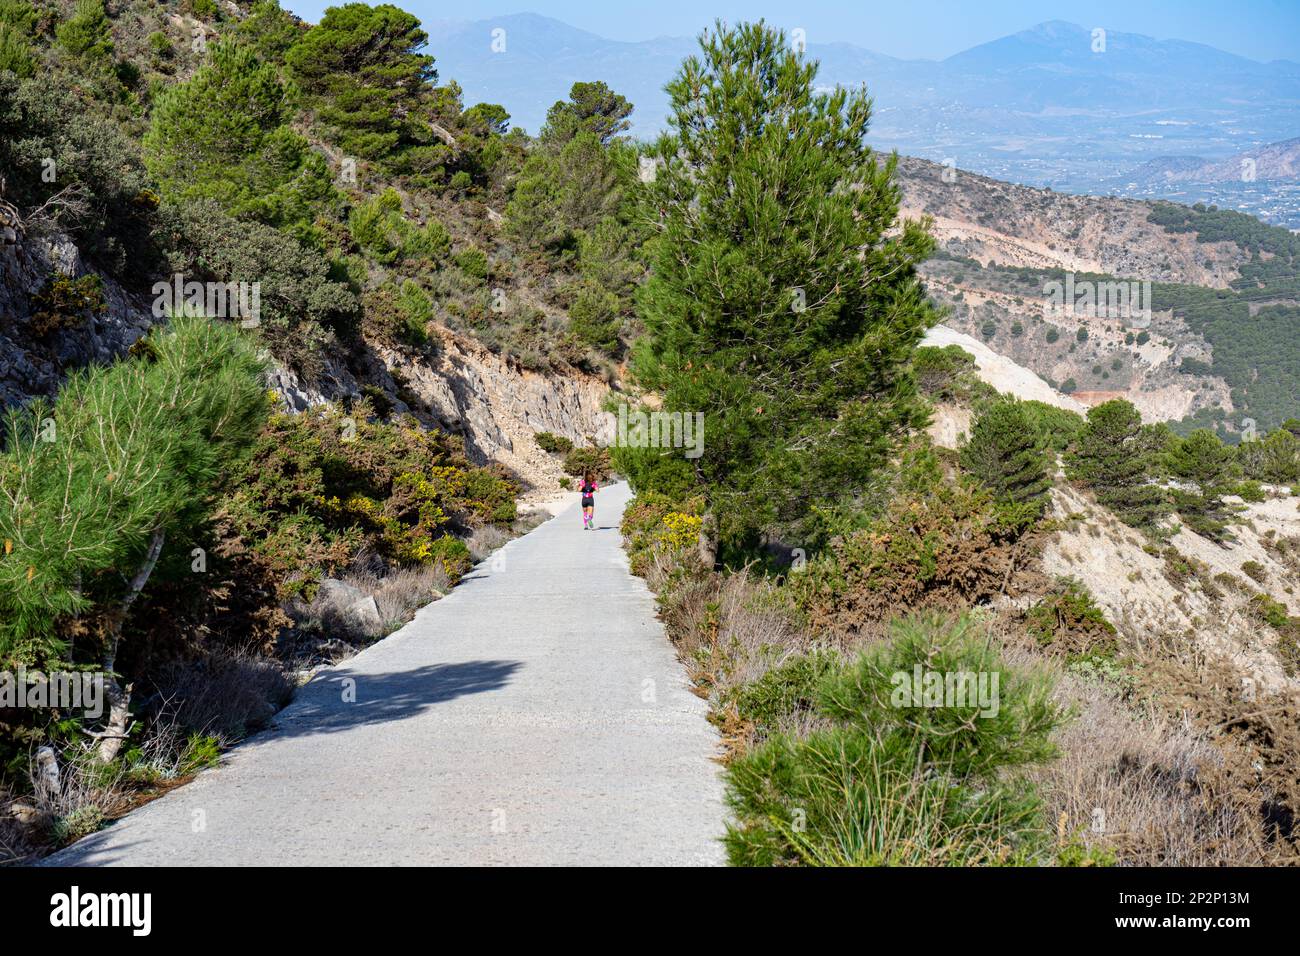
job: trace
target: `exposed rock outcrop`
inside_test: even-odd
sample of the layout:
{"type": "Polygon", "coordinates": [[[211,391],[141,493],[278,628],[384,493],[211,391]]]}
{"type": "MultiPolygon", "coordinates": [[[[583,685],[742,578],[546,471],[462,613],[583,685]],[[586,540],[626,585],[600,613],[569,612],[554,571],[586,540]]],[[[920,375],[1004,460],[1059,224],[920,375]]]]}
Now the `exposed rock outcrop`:
{"type": "Polygon", "coordinates": [[[60,273],[77,278],[95,272],[83,260],[77,247],[66,234],[30,235],[14,207],[0,201],[0,407],[20,404],[36,396],[52,396],[68,371],[93,363],[106,363],[125,352],[154,322],[147,302],[126,292],[116,281],[100,275],[106,310],[78,327],[58,330],[38,341],[29,330],[32,297],[40,292],[52,275],[60,273]]]}
{"type": "MultiPolygon", "coordinates": [[[[565,436],[579,445],[592,440],[604,446],[613,440],[615,417],[602,409],[611,388],[603,379],[572,368],[564,372],[529,370],[448,329],[439,328],[436,348],[420,356],[381,347],[362,361],[364,384],[380,389],[397,410],[411,412],[429,424],[463,437],[469,457],[478,463],[501,462],[539,491],[556,491],[562,472],[559,461],[536,445],[535,434],[543,431],[565,436]]],[[[272,384],[290,409],[300,412],[320,403],[361,397],[363,383],[352,370],[333,360],[314,384],[303,383],[293,371],[280,368],[272,373],[272,384]]]]}

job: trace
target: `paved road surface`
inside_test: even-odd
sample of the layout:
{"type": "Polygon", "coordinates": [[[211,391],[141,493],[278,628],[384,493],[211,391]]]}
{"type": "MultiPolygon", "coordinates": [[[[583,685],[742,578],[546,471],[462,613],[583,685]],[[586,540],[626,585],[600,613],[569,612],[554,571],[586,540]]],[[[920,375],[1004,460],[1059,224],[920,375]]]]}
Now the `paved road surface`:
{"type": "Polygon", "coordinates": [[[718,739],[654,615],[654,600],[642,581],[629,574],[616,523],[631,494],[623,484],[599,492],[596,531],[582,531],[577,502],[540,528],[511,542],[400,631],[337,667],[321,672],[277,718],[274,727],[237,747],[213,770],[46,861],[55,865],[642,864],[720,864],[723,808],[715,755],[718,739]],[[354,681],[356,702],[343,700],[354,681]]]}

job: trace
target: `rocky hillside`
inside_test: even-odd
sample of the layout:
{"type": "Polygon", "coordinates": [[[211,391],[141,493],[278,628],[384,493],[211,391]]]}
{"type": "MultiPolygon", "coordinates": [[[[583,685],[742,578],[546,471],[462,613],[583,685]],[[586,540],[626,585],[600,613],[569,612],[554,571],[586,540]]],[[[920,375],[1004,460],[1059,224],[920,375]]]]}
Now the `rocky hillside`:
{"type": "MultiPolygon", "coordinates": [[[[182,274],[186,280],[256,282],[271,318],[261,330],[274,362],[272,382],[288,410],[368,398],[386,413],[409,413],[426,425],[462,436],[472,461],[502,463],[527,487],[553,491],[560,473],[555,458],[538,448],[532,436],[544,430],[582,444],[608,434],[612,421],[601,411],[620,353],[618,298],[599,318],[602,337],[597,344],[570,325],[569,306],[585,306],[582,269],[521,237],[501,213],[524,160],[526,140],[505,136],[509,118],[498,108],[464,108],[454,81],[430,90],[415,104],[424,127],[394,160],[324,123],[274,126],[253,135],[287,137],[301,170],[284,188],[309,190],[318,197],[289,215],[229,202],[230,186],[218,184],[230,165],[248,161],[248,150],[219,159],[220,144],[205,145],[218,165],[185,183],[170,181],[162,149],[142,143],[151,126],[160,134],[161,90],[197,97],[214,76],[255,70],[271,87],[306,70],[288,65],[285,50],[306,35],[308,26],[272,4],[121,3],[91,10],[61,1],[7,12],[30,38],[32,65],[80,84],[85,96],[113,102],[109,120],[77,119],[70,102],[47,105],[24,83],[0,90],[16,136],[30,136],[25,152],[0,155],[0,187],[13,201],[0,203],[0,399],[5,407],[53,394],[69,371],[121,357],[158,319],[153,284],[182,274]],[[83,206],[104,203],[103,192],[120,187],[132,224],[89,218],[83,206]],[[256,54],[246,62],[228,64],[212,55],[235,44],[256,54]],[[127,246],[132,240],[131,258],[103,256],[105,245],[127,246]],[[206,192],[219,197],[220,209],[190,205],[206,192]],[[41,179],[44,153],[57,172],[53,183],[41,179]],[[99,44],[82,48],[69,23],[99,44]],[[420,152],[419,171],[406,158],[420,152]]],[[[421,66],[420,54],[392,53],[395,61],[421,66]]],[[[237,113],[252,103],[204,104],[237,113]]],[[[621,253],[605,251],[608,269],[619,269],[621,253]]],[[[287,100],[270,111],[290,120],[287,100]]]]}
{"type": "MultiPolygon", "coordinates": [[[[1239,516],[1230,541],[1213,541],[1182,524],[1162,545],[1121,522],[1091,496],[1064,482],[1051,489],[1051,529],[1036,549],[1035,569],[1049,580],[1074,580],[1084,587],[1111,622],[1137,642],[1149,635],[1176,635],[1199,655],[1228,662],[1245,686],[1273,693],[1293,694],[1300,689],[1300,661],[1294,639],[1266,624],[1265,615],[1270,602],[1284,617],[1300,618],[1300,595],[1294,586],[1300,571],[1300,499],[1290,487],[1272,487],[1263,501],[1248,502],[1228,497],[1239,516]]],[[[1068,397],[1060,395],[1030,372],[966,336],[941,328],[932,331],[926,345],[960,347],[974,357],[976,375],[999,393],[1078,412],[1084,409],[1068,397]]],[[[975,413],[966,402],[949,400],[937,403],[928,433],[936,445],[957,451],[968,441],[975,413]]],[[[1028,606],[1041,595],[1043,584],[1030,584],[1026,597],[1006,599],[1009,607],[1028,606]]]]}
{"type": "Polygon", "coordinates": [[[1067,195],[1005,183],[930,162],[905,158],[899,164],[906,214],[931,217],[940,252],[924,269],[931,294],[950,310],[946,323],[954,329],[975,336],[1087,405],[1122,396],[1134,402],[1148,420],[1214,424],[1227,434],[1245,427],[1247,418],[1276,427],[1300,393],[1290,344],[1300,332],[1300,297],[1295,288],[1297,244],[1292,234],[1237,213],[1126,199],[1067,195]]]}
{"type": "Polygon", "coordinates": [[[1259,180],[1295,180],[1300,178],[1300,137],[1270,144],[1220,160],[1206,160],[1199,157],[1183,156],[1162,157],[1146,162],[1131,172],[1130,178],[1139,183],[1198,183],[1235,182],[1259,180]]]}
{"type": "MultiPolygon", "coordinates": [[[[275,367],[269,378],[285,409],[299,412],[328,403],[348,403],[366,396],[377,397],[396,413],[410,413],[428,425],[462,437],[471,459],[480,464],[499,461],[539,492],[556,491],[562,472],[556,459],[538,447],[535,436],[539,431],[562,435],[579,444],[612,441],[613,417],[602,408],[610,389],[606,379],[575,368],[565,371],[528,369],[510,357],[493,352],[466,334],[436,325],[437,347],[417,356],[383,346],[374,349],[367,365],[353,369],[344,358],[330,357],[311,380],[282,364],[275,367]]],[[[59,233],[30,236],[16,210],[6,204],[0,206],[0,320],[0,399],[4,406],[23,404],[36,396],[53,397],[68,369],[108,363],[127,354],[133,344],[156,324],[147,297],[127,292],[116,280],[92,268],[70,237],[59,233]],[[105,303],[84,322],[36,336],[29,333],[33,304],[54,275],[96,279],[105,303]]]]}
{"type": "Polygon", "coordinates": [[[940,248],[949,254],[975,260],[982,265],[1059,269],[1137,279],[1226,288],[1239,274],[1240,263],[1249,259],[1249,252],[1231,242],[1201,244],[1191,234],[1171,234],[1149,222],[1153,202],[1067,194],[1003,182],[960,169],[904,156],[899,165],[905,216],[931,215],[940,248]]]}

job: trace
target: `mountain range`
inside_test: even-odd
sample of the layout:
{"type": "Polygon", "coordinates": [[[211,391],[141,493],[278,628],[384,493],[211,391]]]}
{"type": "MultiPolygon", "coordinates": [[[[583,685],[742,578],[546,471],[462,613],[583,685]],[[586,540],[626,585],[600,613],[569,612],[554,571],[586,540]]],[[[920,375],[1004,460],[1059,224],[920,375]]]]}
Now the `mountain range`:
{"type": "MultiPolygon", "coordinates": [[[[1032,185],[1087,192],[1110,192],[1140,165],[1170,155],[1206,157],[1210,163],[1296,136],[1300,94],[1300,64],[1288,61],[1259,62],[1197,43],[1110,31],[1102,34],[1075,24],[1053,20],[938,60],[900,59],[841,41],[822,43],[810,36],[806,52],[821,62],[820,84],[866,85],[877,106],[871,136],[874,145],[1032,185]]],[[[497,102],[506,107],[516,124],[536,133],[550,104],[565,97],[574,80],[603,80],[635,103],[633,134],[648,138],[667,126],[667,98],[662,88],[696,46],[695,38],[667,37],[637,42],[613,41],[541,15],[524,13],[475,21],[437,21],[425,23],[441,74],[462,84],[467,102],[497,102]]]]}

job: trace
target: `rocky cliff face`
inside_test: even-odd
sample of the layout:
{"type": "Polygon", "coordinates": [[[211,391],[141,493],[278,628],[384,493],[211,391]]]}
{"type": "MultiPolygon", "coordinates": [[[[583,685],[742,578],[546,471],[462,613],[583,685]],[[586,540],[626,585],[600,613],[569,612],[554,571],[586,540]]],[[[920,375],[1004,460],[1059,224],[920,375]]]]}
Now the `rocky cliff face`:
{"type": "Polygon", "coordinates": [[[377,388],[397,411],[410,412],[427,424],[463,437],[469,456],[478,463],[497,462],[508,466],[537,491],[555,491],[562,473],[558,460],[539,448],[534,435],[543,431],[565,436],[578,444],[610,444],[614,433],[614,416],[602,409],[611,389],[603,379],[576,370],[539,372],[527,369],[494,353],[466,337],[440,327],[435,348],[419,356],[381,347],[362,360],[361,378],[339,362],[330,362],[318,382],[308,385],[287,369],[276,369],[271,382],[290,409],[301,411],[325,402],[357,398],[377,388]]]}
{"type": "Polygon", "coordinates": [[[407,391],[422,400],[443,425],[462,434],[472,457],[505,463],[533,483],[548,489],[557,485],[561,472],[554,458],[537,447],[535,434],[544,431],[567,437],[577,444],[610,444],[614,436],[614,417],[602,409],[610,390],[603,380],[575,370],[564,373],[534,371],[522,368],[468,339],[440,329],[441,347],[432,363],[404,362],[399,354],[382,353],[386,367],[405,379],[407,391]]]}
{"type": "Polygon", "coordinates": [[[44,337],[34,337],[29,327],[32,297],[40,292],[54,272],[79,277],[92,273],[75,245],[65,234],[30,235],[13,207],[0,200],[0,406],[7,407],[37,396],[52,396],[68,371],[93,363],[106,363],[124,353],[154,322],[147,302],[128,294],[113,280],[101,277],[106,310],[77,327],[55,331],[44,337]]]}

